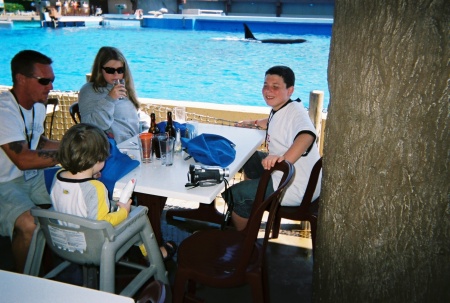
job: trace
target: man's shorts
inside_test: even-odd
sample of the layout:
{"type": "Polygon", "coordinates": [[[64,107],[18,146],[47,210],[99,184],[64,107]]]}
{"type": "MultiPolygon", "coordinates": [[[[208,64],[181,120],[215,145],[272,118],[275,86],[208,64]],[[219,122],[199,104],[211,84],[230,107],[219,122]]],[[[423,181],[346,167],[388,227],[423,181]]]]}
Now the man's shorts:
{"type": "Polygon", "coordinates": [[[43,170],[38,170],[38,175],[26,182],[23,176],[22,176],[7,182],[0,183],[0,235],[5,236],[9,236],[12,238],[15,222],[18,217],[25,212],[31,209],[37,205],[52,204],[50,197],[46,189],[44,178],[43,170]]]}

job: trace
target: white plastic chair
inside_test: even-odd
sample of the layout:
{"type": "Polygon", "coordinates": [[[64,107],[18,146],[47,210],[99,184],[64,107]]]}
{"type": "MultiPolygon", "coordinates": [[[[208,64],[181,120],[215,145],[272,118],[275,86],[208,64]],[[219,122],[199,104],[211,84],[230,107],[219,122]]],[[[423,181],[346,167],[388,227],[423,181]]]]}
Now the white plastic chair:
{"type": "Polygon", "coordinates": [[[114,228],[109,222],[88,219],[77,216],[56,212],[52,210],[32,209],[31,214],[36,218],[37,224],[30,247],[24,272],[34,276],[38,276],[41,266],[44,248],[47,243],[51,250],[65,261],[46,274],[43,278],[53,278],[69,266],[71,262],[81,265],[85,268],[93,265],[99,267],[99,289],[106,292],[115,293],[115,264],[119,264],[140,270],[134,279],[119,294],[131,297],[152,277],[163,282],[170,291],[168,276],[158,244],[147,216],[148,209],[142,205],[133,208],[126,220],[114,228]],[[149,265],[144,265],[121,260],[122,256],[133,246],[143,243],[148,255],[149,265]],[[62,225],[61,222],[67,222],[69,226],[62,225]],[[70,227],[74,225],[79,227],[70,227]]]}

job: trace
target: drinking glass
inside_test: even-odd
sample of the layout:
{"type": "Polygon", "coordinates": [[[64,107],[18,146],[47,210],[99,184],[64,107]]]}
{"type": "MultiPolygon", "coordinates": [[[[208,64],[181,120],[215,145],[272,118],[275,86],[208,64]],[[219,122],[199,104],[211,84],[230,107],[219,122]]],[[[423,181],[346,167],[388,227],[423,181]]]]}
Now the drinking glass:
{"type": "MultiPolygon", "coordinates": [[[[120,84],[125,85],[125,79],[116,79],[115,78],[114,83],[115,86],[120,84]]],[[[124,97],[120,97],[117,99],[121,100],[125,98],[124,97]]]]}
{"type": "Polygon", "coordinates": [[[141,157],[142,163],[149,163],[153,161],[151,161],[152,151],[152,139],[153,135],[150,133],[143,133],[139,134],[141,145],[140,143],[141,151],[141,157]]]}
{"type": "Polygon", "coordinates": [[[185,137],[189,139],[195,138],[198,134],[198,122],[196,121],[190,121],[186,123],[186,132],[184,137],[185,137]]]}
{"type": "Polygon", "coordinates": [[[177,121],[179,123],[185,123],[186,119],[186,108],[184,107],[175,107],[174,109],[175,117],[175,121],[177,121]]]}
{"type": "Polygon", "coordinates": [[[167,138],[159,141],[160,146],[161,160],[161,164],[166,166],[170,166],[173,165],[174,153],[174,144],[175,138],[171,137],[167,138]]]}
{"type": "Polygon", "coordinates": [[[158,133],[153,136],[153,143],[152,141],[153,147],[153,151],[156,159],[159,160],[161,157],[159,143],[159,141],[166,139],[168,136],[165,134],[167,133],[158,133]]]}

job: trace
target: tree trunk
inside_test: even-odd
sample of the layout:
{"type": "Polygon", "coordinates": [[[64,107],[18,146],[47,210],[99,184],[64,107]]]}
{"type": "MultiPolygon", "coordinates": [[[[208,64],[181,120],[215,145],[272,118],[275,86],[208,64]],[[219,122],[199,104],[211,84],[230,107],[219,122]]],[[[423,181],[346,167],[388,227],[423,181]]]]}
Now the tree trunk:
{"type": "Polygon", "coordinates": [[[447,0],[336,0],[328,75],[331,96],[325,138],[323,179],[316,253],[314,259],[313,302],[450,302],[450,255],[449,152],[448,115],[449,103],[448,90],[450,69],[449,34],[450,6],[447,0]]]}

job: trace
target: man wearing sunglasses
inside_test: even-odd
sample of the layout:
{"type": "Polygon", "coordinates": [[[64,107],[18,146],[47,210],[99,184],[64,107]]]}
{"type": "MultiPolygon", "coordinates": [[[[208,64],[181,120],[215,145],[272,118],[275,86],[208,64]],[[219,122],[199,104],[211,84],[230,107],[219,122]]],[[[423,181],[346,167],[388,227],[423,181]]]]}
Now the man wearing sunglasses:
{"type": "Polygon", "coordinates": [[[46,114],[45,104],[55,78],[51,65],[52,61],[49,57],[32,50],[25,50],[16,54],[11,62],[11,66],[13,86],[11,90],[0,93],[0,197],[0,235],[11,237],[13,254],[17,271],[22,273],[26,259],[33,232],[36,226],[29,210],[38,205],[52,204],[45,185],[43,169],[57,164],[56,153],[60,142],[49,140],[43,136],[44,132],[44,121],[46,114]]]}

